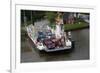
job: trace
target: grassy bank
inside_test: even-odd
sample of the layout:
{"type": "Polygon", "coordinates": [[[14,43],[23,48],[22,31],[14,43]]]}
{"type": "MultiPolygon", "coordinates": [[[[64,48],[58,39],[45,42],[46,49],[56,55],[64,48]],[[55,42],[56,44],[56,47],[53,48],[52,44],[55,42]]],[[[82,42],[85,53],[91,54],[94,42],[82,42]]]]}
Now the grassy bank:
{"type": "Polygon", "coordinates": [[[75,30],[85,28],[89,27],[89,24],[84,22],[79,22],[81,23],[69,24],[65,24],[64,27],[65,31],[75,30]]]}

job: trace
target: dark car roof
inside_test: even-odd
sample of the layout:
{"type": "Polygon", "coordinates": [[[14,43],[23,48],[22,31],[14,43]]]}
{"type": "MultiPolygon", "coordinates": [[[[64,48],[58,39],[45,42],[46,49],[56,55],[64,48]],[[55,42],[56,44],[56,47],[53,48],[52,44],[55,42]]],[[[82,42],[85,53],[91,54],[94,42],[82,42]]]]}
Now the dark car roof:
{"type": "Polygon", "coordinates": [[[52,43],[52,40],[50,39],[45,39],[44,42],[47,43],[52,43]]]}
{"type": "Polygon", "coordinates": [[[46,37],[46,35],[42,32],[38,32],[38,37],[46,37]]]}

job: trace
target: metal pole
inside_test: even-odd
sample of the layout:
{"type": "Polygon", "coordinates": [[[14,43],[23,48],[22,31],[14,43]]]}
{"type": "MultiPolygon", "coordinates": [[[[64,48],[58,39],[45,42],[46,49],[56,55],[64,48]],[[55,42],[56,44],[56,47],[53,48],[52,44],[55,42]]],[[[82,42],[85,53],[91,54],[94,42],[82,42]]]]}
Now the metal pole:
{"type": "Polygon", "coordinates": [[[26,21],[25,10],[24,11],[24,24],[26,28],[26,21]]]}
{"type": "Polygon", "coordinates": [[[31,13],[31,24],[33,24],[32,17],[32,10],[31,13]]]}

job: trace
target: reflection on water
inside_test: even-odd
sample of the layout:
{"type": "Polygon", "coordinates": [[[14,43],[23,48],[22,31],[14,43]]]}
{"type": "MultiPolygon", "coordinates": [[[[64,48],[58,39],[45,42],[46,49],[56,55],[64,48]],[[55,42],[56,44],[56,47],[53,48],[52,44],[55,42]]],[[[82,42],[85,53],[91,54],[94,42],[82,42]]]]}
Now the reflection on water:
{"type": "Polygon", "coordinates": [[[22,48],[21,46],[21,62],[38,62],[53,61],[60,61],[75,60],[84,60],[89,59],[89,29],[84,29],[82,30],[72,31],[72,37],[74,41],[75,39],[75,49],[74,49],[70,51],[71,50],[57,52],[49,53],[44,53],[46,52],[39,53],[39,51],[35,48],[34,47],[34,46],[31,40],[27,37],[24,42],[23,40],[21,43],[22,48]]]}

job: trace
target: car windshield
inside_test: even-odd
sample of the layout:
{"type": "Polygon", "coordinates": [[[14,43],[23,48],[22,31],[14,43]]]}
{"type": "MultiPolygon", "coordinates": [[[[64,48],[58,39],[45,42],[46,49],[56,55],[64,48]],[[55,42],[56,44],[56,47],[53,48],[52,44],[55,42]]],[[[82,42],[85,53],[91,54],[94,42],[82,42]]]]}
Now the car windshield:
{"type": "Polygon", "coordinates": [[[42,32],[38,32],[38,37],[41,38],[45,38],[46,37],[44,33],[42,32]]]}

